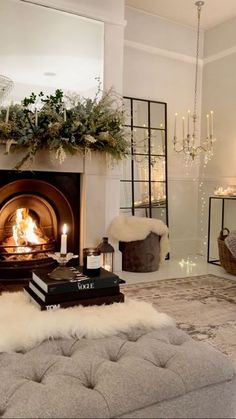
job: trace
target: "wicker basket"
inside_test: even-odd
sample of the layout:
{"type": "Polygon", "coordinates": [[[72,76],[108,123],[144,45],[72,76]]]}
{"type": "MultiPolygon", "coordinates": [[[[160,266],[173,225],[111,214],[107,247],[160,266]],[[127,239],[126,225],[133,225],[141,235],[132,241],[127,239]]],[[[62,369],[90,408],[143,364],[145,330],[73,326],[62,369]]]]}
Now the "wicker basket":
{"type": "Polygon", "coordinates": [[[221,265],[227,272],[231,274],[236,275],[236,260],[233,256],[228,248],[225,243],[225,239],[228,235],[229,234],[229,230],[227,228],[223,228],[225,229],[221,230],[220,235],[218,239],[218,243],[219,255],[221,265]],[[225,233],[226,230],[226,235],[225,233]]]}

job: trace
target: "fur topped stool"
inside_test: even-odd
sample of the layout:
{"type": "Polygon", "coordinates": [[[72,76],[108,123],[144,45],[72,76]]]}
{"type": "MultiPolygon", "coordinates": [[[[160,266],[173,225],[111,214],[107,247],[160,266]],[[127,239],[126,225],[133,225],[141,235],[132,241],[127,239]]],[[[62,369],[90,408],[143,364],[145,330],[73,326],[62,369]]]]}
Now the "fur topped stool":
{"type": "Polygon", "coordinates": [[[122,270],[133,272],[152,272],[158,270],[160,262],[164,260],[169,250],[168,227],[160,220],[133,216],[131,217],[126,217],[122,215],[116,217],[112,222],[109,229],[109,234],[115,239],[119,241],[119,249],[122,254],[122,270]]]}

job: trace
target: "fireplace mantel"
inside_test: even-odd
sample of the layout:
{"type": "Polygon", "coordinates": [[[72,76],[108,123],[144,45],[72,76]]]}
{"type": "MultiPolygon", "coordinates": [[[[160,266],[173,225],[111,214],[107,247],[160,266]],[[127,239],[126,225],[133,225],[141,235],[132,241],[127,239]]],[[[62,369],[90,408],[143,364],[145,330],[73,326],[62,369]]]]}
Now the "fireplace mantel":
{"type": "MultiPolygon", "coordinates": [[[[81,173],[80,198],[81,205],[80,210],[80,226],[81,230],[80,235],[80,250],[86,247],[96,246],[107,233],[107,228],[114,217],[119,214],[120,200],[120,184],[121,166],[119,162],[112,161],[109,155],[98,153],[92,153],[85,155],[78,153],[72,156],[70,154],[61,165],[56,159],[53,160],[49,153],[45,150],[38,153],[36,156],[34,166],[28,170],[35,171],[81,173]]],[[[16,164],[24,154],[16,152],[5,155],[5,149],[2,145],[0,148],[0,168],[3,170],[12,170],[16,164]]],[[[115,262],[115,269],[120,271],[120,258],[118,253],[115,262]]],[[[117,250],[117,243],[112,243],[117,250]]]]}

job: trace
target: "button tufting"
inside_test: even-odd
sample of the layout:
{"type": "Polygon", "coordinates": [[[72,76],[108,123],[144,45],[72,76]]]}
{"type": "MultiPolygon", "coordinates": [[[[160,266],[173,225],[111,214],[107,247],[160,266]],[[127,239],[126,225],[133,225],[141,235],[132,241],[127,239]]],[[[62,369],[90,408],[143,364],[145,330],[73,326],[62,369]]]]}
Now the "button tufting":
{"type": "Polygon", "coordinates": [[[60,355],[66,357],[71,357],[72,355],[72,348],[60,348],[60,355]]]}
{"type": "Polygon", "coordinates": [[[95,385],[94,385],[91,383],[90,383],[85,386],[89,389],[94,389],[95,385]]]}
{"type": "Polygon", "coordinates": [[[42,381],[42,377],[36,377],[38,376],[34,377],[34,378],[30,380],[37,383],[41,383],[42,381]]]}
{"type": "Polygon", "coordinates": [[[132,338],[130,336],[127,340],[131,342],[137,342],[139,338],[137,337],[133,338],[135,337],[132,338]]]}
{"type": "Polygon", "coordinates": [[[170,342],[171,345],[176,346],[181,346],[184,342],[185,341],[180,342],[176,341],[178,342],[170,342]]]}

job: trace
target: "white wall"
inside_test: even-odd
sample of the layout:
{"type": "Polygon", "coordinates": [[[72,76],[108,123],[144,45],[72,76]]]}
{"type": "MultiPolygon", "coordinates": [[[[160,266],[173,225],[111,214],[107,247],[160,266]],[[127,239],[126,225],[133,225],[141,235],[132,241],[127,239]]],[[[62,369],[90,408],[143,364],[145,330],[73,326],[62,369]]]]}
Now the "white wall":
{"type": "Polygon", "coordinates": [[[103,82],[103,72],[104,59],[103,55],[104,43],[104,24],[99,21],[82,17],[48,8],[14,0],[1,0],[0,5],[0,74],[6,75],[14,81],[14,88],[7,98],[8,102],[21,100],[33,92],[38,93],[42,91],[46,94],[51,94],[57,89],[61,89],[65,92],[76,92],[86,97],[90,95],[94,97],[98,87],[97,77],[103,82]],[[24,19],[24,25],[21,24],[24,19]]]}
{"type": "MultiPolygon", "coordinates": [[[[77,13],[83,16],[100,20],[105,23],[104,44],[105,63],[104,68],[104,84],[106,89],[113,85],[118,92],[130,96],[167,102],[168,110],[168,151],[170,235],[172,247],[172,256],[178,255],[183,256],[195,252],[197,242],[202,253],[206,248],[205,244],[207,231],[207,205],[209,196],[217,185],[236,184],[235,156],[236,152],[236,118],[234,118],[236,106],[236,19],[232,20],[207,31],[205,35],[205,61],[203,79],[202,115],[213,108],[215,113],[215,130],[217,134],[214,157],[205,168],[202,163],[199,173],[199,165],[186,169],[183,157],[173,152],[172,142],[174,115],[176,111],[181,115],[186,114],[187,110],[193,108],[194,74],[196,33],[194,29],[130,8],[126,9],[127,26],[125,31],[124,64],[123,69],[124,11],[124,0],[32,0],[31,3],[38,3],[77,13]]],[[[100,230],[101,236],[111,220],[118,212],[118,198],[111,204],[110,197],[114,191],[117,198],[119,195],[119,184],[117,174],[114,179],[104,180],[100,199],[110,203],[105,212],[100,230]]]]}
{"type": "Polygon", "coordinates": [[[195,253],[197,240],[198,182],[198,164],[188,168],[186,167],[182,156],[174,152],[172,144],[174,113],[178,112],[180,116],[186,115],[188,109],[193,109],[194,77],[194,70],[196,42],[196,32],[192,29],[131,8],[126,8],[127,26],[125,32],[124,79],[124,95],[167,102],[168,120],[168,173],[169,221],[172,256],[184,256],[195,253]]]}
{"type": "Polygon", "coordinates": [[[104,34],[104,55],[105,59],[104,68],[104,85],[106,89],[112,86],[120,93],[122,94],[123,64],[123,41],[125,21],[124,20],[124,0],[15,0],[29,3],[33,3],[48,6],[56,9],[71,12],[86,17],[99,20],[105,23],[104,34]]]}
{"type": "MultiPolygon", "coordinates": [[[[204,122],[206,113],[210,110],[214,108],[215,120],[215,132],[217,140],[214,146],[214,156],[207,166],[201,165],[200,180],[202,182],[201,197],[205,203],[204,207],[199,204],[199,244],[200,252],[206,254],[206,244],[208,217],[208,208],[209,196],[213,194],[215,188],[219,186],[236,185],[236,120],[235,116],[236,100],[236,18],[225,23],[207,31],[205,35],[205,44],[204,48],[205,62],[203,76],[202,119],[204,122]]],[[[220,211],[216,202],[212,216],[213,222],[212,226],[213,230],[212,240],[214,245],[211,254],[213,257],[217,256],[217,252],[216,239],[219,234],[220,228],[220,211]]],[[[236,201],[228,203],[226,211],[226,225],[231,229],[236,229],[236,201]]],[[[203,124],[203,136],[205,126],[203,124]]]]}
{"type": "MultiPolygon", "coordinates": [[[[203,140],[206,135],[206,114],[214,109],[214,125],[217,141],[214,145],[214,156],[206,166],[201,158],[200,164],[187,170],[181,156],[175,154],[171,143],[173,134],[173,116],[176,111],[182,116],[188,109],[192,109],[196,39],[196,30],[169,21],[128,7],[126,11],[127,26],[125,34],[124,95],[163,101],[167,102],[168,112],[168,148],[169,200],[170,235],[172,247],[172,255],[184,256],[195,251],[206,256],[207,249],[208,209],[209,198],[218,186],[236,185],[236,120],[235,116],[236,100],[236,18],[232,19],[205,32],[202,36],[202,49],[204,37],[204,50],[201,54],[203,67],[199,103],[199,116],[203,124],[198,126],[203,140]]],[[[212,257],[218,258],[217,241],[221,225],[221,212],[220,203],[214,201],[212,231],[212,246],[211,253],[212,257]]],[[[226,210],[226,225],[231,229],[236,229],[236,201],[227,203],[226,210]]]]}
{"type": "MultiPolygon", "coordinates": [[[[106,233],[106,230],[111,221],[119,212],[119,205],[120,187],[119,176],[120,170],[118,166],[113,169],[106,164],[104,156],[97,160],[91,162],[87,158],[82,165],[81,158],[76,156],[71,159],[66,160],[65,166],[55,168],[49,164],[45,166],[45,162],[39,155],[35,166],[39,170],[51,170],[74,171],[83,172],[83,181],[81,192],[85,197],[82,215],[82,222],[81,227],[83,231],[81,248],[87,246],[95,246],[106,233]]],[[[57,8],[66,11],[75,13],[90,18],[97,19],[104,22],[104,87],[107,91],[112,85],[121,95],[123,86],[123,53],[124,23],[124,0],[33,0],[28,2],[57,8]]],[[[10,169],[14,167],[14,160],[17,156],[5,155],[1,152],[0,161],[0,167],[10,169]]],[[[120,263],[117,263],[116,270],[120,269],[120,263]]],[[[22,0],[15,0],[16,3],[22,0]]]]}

